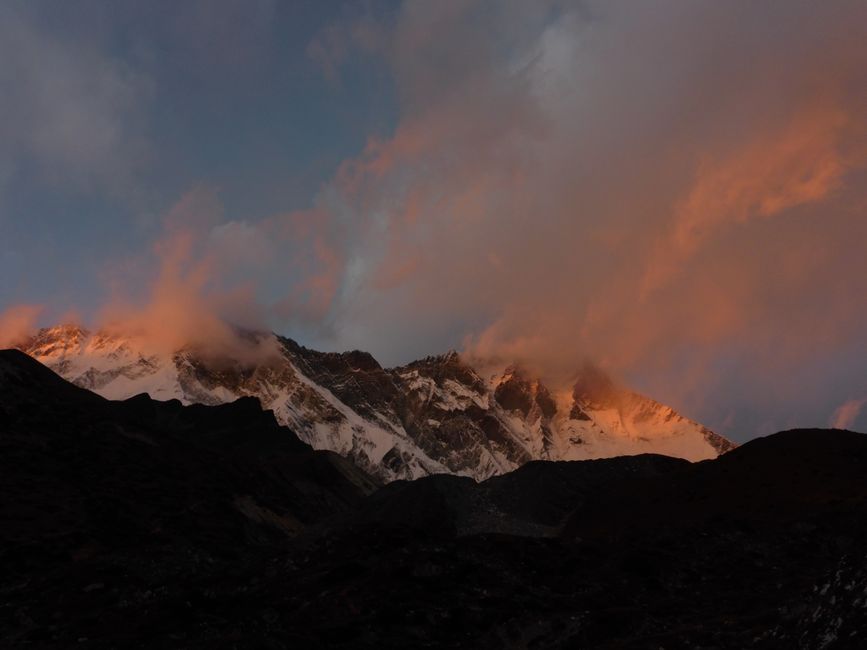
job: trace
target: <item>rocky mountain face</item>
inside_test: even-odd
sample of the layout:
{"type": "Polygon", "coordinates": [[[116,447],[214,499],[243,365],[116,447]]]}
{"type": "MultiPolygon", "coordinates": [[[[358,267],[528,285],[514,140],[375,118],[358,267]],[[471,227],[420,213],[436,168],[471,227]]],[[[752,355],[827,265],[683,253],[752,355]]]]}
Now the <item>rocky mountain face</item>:
{"type": "Polygon", "coordinates": [[[190,346],[167,354],[134,337],[88,331],[72,325],[44,329],[18,347],[75,384],[116,400],[145,392],[158,400],[177,399],[183,403],[220,404],[245,396],[256,396],[265,408],[273,411],[279,423],[292,428],[302,440],[315,448],[336,451],[381,480],[408,479],[446,472],[480,480],[512,470],[531,460],[573,460],[657,452],[694,461],[712,458],[734,447],[729,441],[653,400],[613,385],[603,374],[588,367],[569,390],[556,392],[519,367],[474,369],[456,352],[427,358],[396,368],[384,368],[366,352],[321,353],[274,334],[244,334],[250,349],[243,353],[212,354],[190,346]]]}

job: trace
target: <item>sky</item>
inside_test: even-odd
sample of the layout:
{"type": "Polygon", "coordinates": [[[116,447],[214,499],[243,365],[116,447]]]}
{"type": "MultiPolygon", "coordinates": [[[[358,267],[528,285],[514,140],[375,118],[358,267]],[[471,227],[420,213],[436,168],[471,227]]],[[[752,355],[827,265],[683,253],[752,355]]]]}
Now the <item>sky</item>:
{"type": "Polygon", "coordinates": [[[0,343],[34,327],[73,319],[95,327],[129,322],[174,344],[197,338],[221,339],[225,323],[273,330],[321,350],[366,349],[388,366],[454,348],[469,357],[518,361],[557,384],[587,362],[737,441],[799,425],[867,428],[867,3],[855,0],[830,3],[660,0],[650,3],[545,0],[339,1],[201,0],[130,2],[11,0],[0,5],[0,328],[0,343]]]}

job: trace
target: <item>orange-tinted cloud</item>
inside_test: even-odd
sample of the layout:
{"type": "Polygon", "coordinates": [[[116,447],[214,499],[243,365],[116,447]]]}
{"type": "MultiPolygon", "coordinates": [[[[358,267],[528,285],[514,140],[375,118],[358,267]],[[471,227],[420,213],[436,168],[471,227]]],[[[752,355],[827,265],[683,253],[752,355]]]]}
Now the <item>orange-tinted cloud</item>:
{"type": "Polygon", "coordinates": [[[0,348],[11,347],[22,342],[29,335],[33,333],[36,327],[38,315],[43,311],[43,306],[23,304],[12,306],[0,313],[0,348]]]}
{"type": "Polygon", "coordinates": [[[393,74],[401,115],[392,136],[371,138],[360,155],[345,161],[309,208],[255,221],[224,214],[213,193],[195,189],[173,209],[154,252],[159,264],[146,302],[114,312],[171,344],[206,338],[224,346],[233,337],[225,321],[271,326],[322,347],[370,349],[387,364],[460,345],[471,355],[523,362],[558,380],[568,379],[588,358],[711,425],[751,428],[744,436],[806,414],[825,422],[836,383],[865,375],[859,353],[867,349],[867,155],[867,4],[788,2],[785,8],[713,2],[635,4],[539,2],[465,2],[404,4],[393,23],[348,25],[324,31],[308,51],[334,79],[354,48],[378,52],[393,74]],[[763,409],[762,419],[732,417],[732,404],[763,409]]]}
{"type": "Polygon", "coordinates": [[[852,136],[853,130],[849,122],[856,117],[848,114],[843,106],[831,105],[795,107],[798,112],[777,132],[757,133],[754,138],[743,143],[725,159],[719,161],[705,160],[700,162],[692,186],[684,199],[677,204],[670,233],[657,244],[657,254],[649,265],[643,281],[644,294],[651,292],[670,279],[685,260],[698,252],[703,242],[714,235],[714,231],[729,224],[740,224],[756,218],[774,217],[802,204],[821,201],[839,187],[850,163],[846,158],[845,138],[852,136]]]}
{"type": "Polygon", "coordinates": [[[341,249],[344,274],[330,313],[338,313],[337,347],[368,347],[388,361],[438,351],[462,339],[469,354],[517,358],[562,378],[589,357],[677,404],[702,408],[711,394],[721,403],[740,390],[725,378],[734,371],[755,379],[755,398],[783,404],[806,386],[796,372],[861,344],[867,325],[867,258],[857,251],[867,239],[867,121],[867,7],[856,2],[823,6],[791,2],[782,13],[757,5],[661,3],[652,7],[583,3],[461,3],[406,4],[384,49],[391,60],[402,108],[402,119],[391,138],[372,140],[360,157],[346,162],[327,190],[332,240],[341,249]]]}
{"type": "Polygon", "coordinates": [[[858,417],[864,405],[867,404],[867,398],[857,399],[846,401],[838,407],[833,414],[829,423],[833,427],[839,429],[850,429],[853,425],[858,417]]]}
{"type": "Polygon", "coordinates": [[[102,309],[98,325],[107,330],[144,338],[149,345],[167,352],[173,352],[185,346],[192,345],[214,356],[230,356],[245,360],[264,360],[274,352],[271,348],[264,349],[239,336],[233,325],[262,326],[265,321],[250,321],[250,314],[256,310],[255,298],[242,288],[227,286],[223,281],[222,259],[234,260],[224,247],[212,247],[212,236],[222,216],[222,207],[213,190],[199,187],[185,194],[165,215],[163,236],[152,247],[158,267],[142,301],[129,300],[123,292],[102,309]],[[244,313],[248,319],[245,323],[231,316],[244,313]]]}

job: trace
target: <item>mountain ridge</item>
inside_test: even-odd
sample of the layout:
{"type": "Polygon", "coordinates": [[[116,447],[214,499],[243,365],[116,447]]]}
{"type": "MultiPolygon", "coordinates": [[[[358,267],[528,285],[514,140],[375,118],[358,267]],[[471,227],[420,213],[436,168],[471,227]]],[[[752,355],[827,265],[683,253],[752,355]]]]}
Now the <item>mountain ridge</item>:
{"type": "Polygon", "coordinates": [[[109,398],[122,399],[143,391],[158,399],[178,399],[184,403],[220,404],[247,395],[257,396],[265,408],[273,410],[278,422],[294,430],[308,445],[340,453],[382,480],[409,479],[444,472],[481,480],[513,470],[531,460],[573,460],[645,453],[659,453],[694,460],[713,458],[735,446],[729,441],[661,403],[615,385],[599,370],[585,368],[570,390],[552,390],[539,379],[515,364],[490,372],[475,367],[454,350],[386,369],[367,351],[319,352],[272,333],[244,333],[245,351],[212,355],[192,345],[169,352],[149,347],[146,340],[69,325],[43,329],[17,346],[70,381],[109,398]]]}

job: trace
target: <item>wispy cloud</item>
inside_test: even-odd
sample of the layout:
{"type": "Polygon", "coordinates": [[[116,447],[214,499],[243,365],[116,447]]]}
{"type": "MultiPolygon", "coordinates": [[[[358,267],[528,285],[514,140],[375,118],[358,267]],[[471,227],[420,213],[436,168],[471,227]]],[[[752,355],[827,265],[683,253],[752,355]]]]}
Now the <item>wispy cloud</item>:
{"type": "MultiPolygon", "coordinates": [[[[788,2],[784,9],[752,3],[666,2],[638,4],[463,0],[401,3],[395,13],[354,10],[318,33],[306,48],[306,57],[336,83],[364,57],[370,65],[388,66],[399,108],[399,120],[388,136],[371,136],[363,150],[345,160],[307,208],[259,218],[224,213],[213,191],[193,190],[174,207],[154,251],[148,295],[128,308],[145,323],[173,323],[172,331],[191,337],[228,318],[287,330],[316,346],[369,348],[387,364],[462,344],[469,353],[524,361],[555,377],[569,376],[588,357],[696,416],[715,413],[731,428],[757,425],[730,417],[734,405],[764,406],[760,426],[804,414],[823,422],[829,411],[830,378],[863,374],[851,352],[867,346],[867,260],[862,249],[867,237],[867,67],[863,66],[867,33],[867,6],[859,2],[788,2]]],[[[38,28],[7,10],[4,75],[43,80],[46,90],[29,88],[5,110],[4,128],[27,126],[30,112],[58,133],[43,146],[24,128],[6,167],[30,156],[74,185],[112,184],[131,173],[140,99],[147,98],[148,81],[79,44],[48,42],[38,28]],[[73,100],[67,108],[56,101],[58,83],[73,100]],[[86,152],[76,170],[66,163],[80,149],[86,152]],[[92,121],[110,127],[91,134],[92,121]]],[[[227,10],[188,38],[191,54],[207,52],[240,5],[226,0],[227,10]]],[[[245,43],[268,31],[272,5],[266,5],[245,43]]],[[[147,264],[129,267],[140,280],[147,264]]]]}
{"type": "Polygon", "coordinates": [[[43,308],[38,305],[13,305],[0,313],[0,348],[11,347],[21,343],[24,339],[34,331],[38,317],[43,308]]]}
{"type": "Polygon", "coordinates": [[[24,5],[13,3],[0,7],[0,91],[5,99],[0,106],[0,171],[9,183],[18,173],[29,183],[41,182],[68,190],[116,195],[133,191],[133,178],[148,153],[148,144],[144,135],[145,107],[152,93],[151,79],[86,41],[64,39],[47,32],[24,5]]]}
{"type": "Polygon", "coordinates": [[[854,425],[858,418],[864,405],[867,404],[867,398],[850,400],[840,405],[834,412],[829,422],[830,426],[839,429],[850,429],[854,425]]]}
{"type": "Polygon", "coordinates": [[[741,377],[753,377],[753,397],[772,405],[789,402],[806,386],[793,383],[793,372],[861,341],[867,308],[850,297],[867,293],[867,268],[854,243],[867,237],[864,202],[866,114],[864,51],[867,9],[856,2],[824,6],[790,2],[783,14],[752,4],[746,29],[742,5],[707,3],[637,5],[461,2],[405,4],[385,41],[403,111],[392,137],[371,140],[362,155],[346,162],[324,193],[331,199],[322,215],[344,268],[328,314],[336,321],[337,345],[370,347],[390,360],[444,348],[462,337],[471,353],[517,357],[560,375],[589,355],[618,373],[656,378],[652,390],[677,402],[736,399],[737,386],[720,384],[719,364],[738,364],[741,377]]]}

